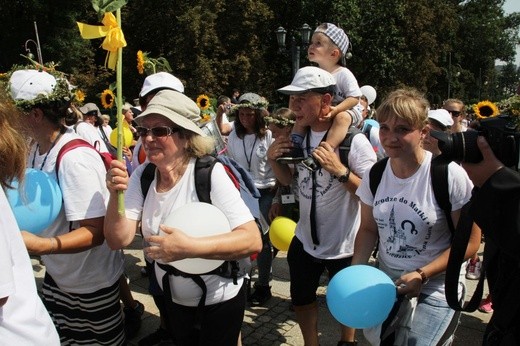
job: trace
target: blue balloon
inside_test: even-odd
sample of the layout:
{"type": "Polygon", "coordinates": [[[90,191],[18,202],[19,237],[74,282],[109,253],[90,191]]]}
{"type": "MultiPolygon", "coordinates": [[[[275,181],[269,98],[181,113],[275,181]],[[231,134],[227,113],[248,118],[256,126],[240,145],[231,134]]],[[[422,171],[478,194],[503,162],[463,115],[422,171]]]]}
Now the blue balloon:
{"type": "Polygon", "coordinates": [[[355,265],[346,268],[338,272],[330,281],[327,290],[326,298],[328,307],[331,313],[337,321],[344,325],[354,328],[361,329],[373,327],[383,322],[388,316],[396,299],[396,288],[389,276],[380,270],[374,267],[366,265],[355,265]]]}
{"type": "Polygon", "coordinates": [[[380,125],[376,120],[372,119],[365,119],[363,129],[368,125],[372,125],[371,126],[376,128],[380,128],[380,125]]]}
{"type": "Polygon", "coordinates": [[[28,168],[25,173],[25,182],[20,187],[16,180],[12,184],[14,188],[7,191],[7,197],[14,214],[16,220],[20,229],[28,231],[34,234],[39,234],[53,223],[60,211],[62,206],[62,193],[55,177],[45,172],[36,169],[28,168]]]}

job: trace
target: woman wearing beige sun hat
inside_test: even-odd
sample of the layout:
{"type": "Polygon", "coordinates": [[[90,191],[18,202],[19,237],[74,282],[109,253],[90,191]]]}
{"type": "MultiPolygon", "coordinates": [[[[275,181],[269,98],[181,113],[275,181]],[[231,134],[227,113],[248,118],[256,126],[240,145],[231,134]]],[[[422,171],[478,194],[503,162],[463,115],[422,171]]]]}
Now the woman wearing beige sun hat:
{"type": "MultiPolygon", "coordinates": [[[[260,234],[252,216],[221,164],[217,162],[211,174],[211,202],[227,216],[232,232],[214,236],[195,238],[181,230],[161,225],[172,212],[190,203],[199,201],[194,180],[196,160],[213,151],[213,142],[195,123],[200,117],[200,110],[193,101],[181,93],[171,90],[161,90],[153,97],[144,111],[135,119],[148,160],[156,166],[154,178],[146,195],[141,191],[141,177],[147,165],[140,165],[129,178],[124,165],[114,160],[107,176],[107,187],[111,191],[105,225],[105,234],[108,244],[115,249],[122,248],[132,242],[139,222],[141,222],[143,236],[148,243],[154,245],[144,248],[147,258],[164,263],[195,257],[199,258],[228,260],[246,257],[260,250],[261,244],[260,234]],[[117,208],[117,191],[125,191],[125,214],[119,214],[117,208]]],[[[168,264],[155,265],[155,274],[166,293],[171,292],[168,302],[169,328],[177,345],[209,344],[214,345],[231,345],[237,343],[245,309],[245,292],[242,278],[238,278],[236,285],[232,279],[212,274],[200,275],[207,290],[206,295],[192,278],[172,275],[167,275],[163,282],[164,268],[168,269],[168,264]]]]}

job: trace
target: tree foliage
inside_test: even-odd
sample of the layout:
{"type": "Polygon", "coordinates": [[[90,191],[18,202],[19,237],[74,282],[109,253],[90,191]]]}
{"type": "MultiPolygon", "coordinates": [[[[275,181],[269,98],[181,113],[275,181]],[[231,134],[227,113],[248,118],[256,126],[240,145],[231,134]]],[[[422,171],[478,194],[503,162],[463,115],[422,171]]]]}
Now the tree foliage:
{"type": "MultiPolygon", "coordinates": [[[[469,103],[485,98],[508,97],[518,86],[518,73],[513,65],[496,72],[494,67],[496,58],[511,64],[519,39],[520,13],[505,15],[502,9],[504,0],[386,0],[313,0],[237,0],[232,2],[221,0],[130,0],[122,9],[122,28],[129,46],[123,49],[123,93],[129,101],[137,96],[145,76],[137,73],[136,56],[138,50],[167,59],[175,74],[186,84],[186,95],[194,98],[202,92],[214,96],[231,93],[232,88],[260,93],[275,103],[287,102],[276,90],[291,81],[291,53],[277,48],[275,29],[282,25],[287,31],[288,47],[292,36],[302,49],[300,65],[307,65],[306,50],[300,43],[299,28],[306,22],[314,29],[321,22],[331,22],[343,27],[351,39],[353,57],[346,63],[358,79],[360,85],[370,84],[378,90],[379,101],[386,92],[398,86],[413,86],[425,92],[431,103],[436,104],[448,97],[458,97],[469,103]]],[[[103,67],[106,52],[100,48],[101,40],[82,40],[75,21],[98,25],[100,19],[90,1],[70,0],[20,0],[16,1],[0,0],[3,33],[0,37],[0,72],[5,72],[14,64],[23,64],[24,44],[28,39],[35,39],[34,20],[38,23],[39,36],[44,60],[59,62],[59,68],[70,75],[74,82],[87,92],[87,101],[98,101],[97,96],[115,80],[115,74],[103,67]]],[[[35,55],[36,46],[29,41],[28,46],[35,55]]]]}

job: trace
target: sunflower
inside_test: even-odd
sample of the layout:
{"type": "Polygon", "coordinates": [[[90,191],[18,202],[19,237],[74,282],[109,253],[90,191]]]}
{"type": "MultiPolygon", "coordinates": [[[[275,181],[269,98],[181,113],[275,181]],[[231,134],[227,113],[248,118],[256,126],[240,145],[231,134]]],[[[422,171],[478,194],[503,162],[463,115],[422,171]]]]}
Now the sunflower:
{"type": "Polygon", "coordinates": [[[482,101],[477,104],[473,106],[473,110],[475,113],[478,119],[483,119],[498,116],[500,112],[498,108],[493,102],[486,100],[487,101],[482,101]]]}
{"type": "Polygon", "coordinates": [[[196,102],[198,107],[203,111],[209,109],[210,105],[210,101],[208,96],[204,94],[202,94],[198,96],[196,102]]]}
{"type": "Polygon", "coordinates": [[[82,103],[85,99],[85,94],[82,90],[78,89],[75,92],[75,98],[77,102],[82,103]]]}
{"type": "Polygon", "coordinates": [[[112,108],[114,105],[115,100],[115,96],[111,89],[105,89],[101,95],[101,103],[103,107],[103,108],[108,109],[112,108]]]}
{"type": "Polygon", "coordinates": [[[137,53],[137,69],[139,74],[143,74],[144,72],[145,60],[143,52],[140,49],[137,53]]]}

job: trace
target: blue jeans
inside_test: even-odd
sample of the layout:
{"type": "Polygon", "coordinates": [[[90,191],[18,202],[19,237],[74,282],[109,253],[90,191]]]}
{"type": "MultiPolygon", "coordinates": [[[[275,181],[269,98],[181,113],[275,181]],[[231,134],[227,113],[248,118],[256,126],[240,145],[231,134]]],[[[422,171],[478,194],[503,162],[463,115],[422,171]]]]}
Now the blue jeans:
{"type": "Polygon", "coordinates": [[[408,341],[408,345],[418,346],[427,345],[437,345],[453,318],[455,311],[451,309],[445,299],[439,299],[427,295],[421,294],[418,298],[418,303],[415,310],[408,341]]]}
{"type": "MultiPolygon", "coordinates": [[[[263,247],[257,258],[258,272],[258,280],[257,284],[261,286],[268,286],[271,279],[272,255],[272,246],[270,242],[269,236],[269,232],[262,235],[263,247]]],[[[272,188],[265,189],[259,189],[261,196],[259,202],[260,211],[264,218],[269,224],[269,212],[275,192],[272,188]]]]}

